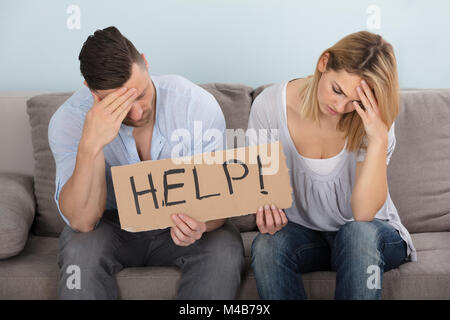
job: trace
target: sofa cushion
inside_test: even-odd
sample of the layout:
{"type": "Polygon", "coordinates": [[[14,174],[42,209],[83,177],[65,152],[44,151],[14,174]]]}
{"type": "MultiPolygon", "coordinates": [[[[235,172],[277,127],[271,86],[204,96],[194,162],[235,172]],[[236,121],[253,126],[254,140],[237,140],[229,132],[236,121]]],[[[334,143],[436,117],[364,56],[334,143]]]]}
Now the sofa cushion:
{"type": "Polygon", "coordinates": [[[35,201],[33,189],[33,177],[29,175],[6,173],[0,173],[0,259],[8,258],[16,255],[22,251],[28,239],[29,231],[33,221],[35,213],[35,201]]]}
{"type": "Polygon", "coordinates": [[[388,167],[388,178],[390,194],[399,214],[403,224],[411,233],[420,232],[429,232],[450,231],[450,108],[450,89],[421,89],[419,90],[401,90],[401,100],[400,113],[396,121],[396,147],[388,167]]]}
{"type": "Polygon", "coordinates": [[[34,186],[37,205],[36,220],[32,230],[36,235],[49,236],[58,236],[62,230],[65,224],[60,216],[53,198],[55,190],[55,164],[53,156],[48,144],[48,125],[52,115],[63,102],[69,98],[72,93],[61,93],[57,94],[46,94],[35,96],[27,101],[27,112],[29,116],[35,162],[34,181],[34,186]]]}
{"type": "Polygon", "coordinates": [[[252,88],[244,85],[232,84],[211,83],[199,85],[212,94],[218,102],[224,114],[227,129],[236,129],[241,128],[246,130],[249,115],[252,102],[252,98],[251,94],[253,90],[252,88]]]}
{"type": "MultiPolygon", "coordinates": [[[[450,232],[434,233],[413,234],[412,237],[418,253],[418,262],[407,262],[385,273],[383,277],[382,299],[450,299],[450,232]]],[[[39,237],[31,235],[25,248],[18,256],[0,262],[0,299],[56,299],[60,271],[57,264],[58,244],[58,239],[50,237],[39,237]]],[[[138,267],[136,268],[125,268],[116,274],[120,299],[171,299],[175,297],[181,271],[173,267],[138,267]]],[[[308,272],[302,275],[303,280],[308,299],[334,299],[336,273],[331,271],[308,272]]],[[[258,298],[255,280],[250,266],[249,255],[252,241],[258,232],[242,233],[247,261],[246,271],[243,276],[239,298],[253,300],[258,298]]]]}
{"type": "Polygon", "coordinates": [[[264,84],[266,85],[262,85],[254,89],[251,94],[252,96],[252,101],[254,101],[259,94],[265,89],[273,85],[274,84],[264,84]]]}

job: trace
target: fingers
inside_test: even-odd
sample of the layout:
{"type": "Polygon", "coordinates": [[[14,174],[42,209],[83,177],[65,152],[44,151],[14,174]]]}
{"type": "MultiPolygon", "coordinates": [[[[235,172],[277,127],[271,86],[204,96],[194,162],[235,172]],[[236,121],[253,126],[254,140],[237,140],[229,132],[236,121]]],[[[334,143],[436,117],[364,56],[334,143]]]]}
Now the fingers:
{"type": "Polygon", "coordinates": [[[265,204],[264,208],[260,207],[256,213],[256,223],[260,232],[263,233],[268,233],[272,235],[283,228],[288,222],[287,218],[285,214],[282,210],[277,208],[273,203],[271,206],[265,204]]]}
{"type": "Polygon", "coordinates": [[[272,204],[271,206],[272,212],[272,213],[274,220],[275,228],[277,228],[281,227],[282,223],[281,222],[281,217],[279,213],[278,208],[274,207],[276,206],[272,204]]]}
{"type": "MultiPolygon", "coordinates": [[[[200,230],[195,229],[189,225],[185,221],[181,219],[181,215],[174,214],[173,216],[172,214],[172,218],[176,225],[183,233],[186,237],[191,238],[195,240],[197,240],[200,238],[199,233],[200,230]]],[[[181,240],[188,241],[187,239],[183,239],[181,240]]]]}
{"type": "Polygon", "coordinates": [[[109,94],[102,100],[101,101],[103,102],[104,106],[108,106],[119,97],[123,95],[126,91],[127,93],[127,88],[123,87],[109,94]]]}
{"type": "Polygon", "coordinates": [[[178,245],[186,246],[190,245],[201,238],[206,229],[206,224],[202,222],[199,222],[185,215],[181,214],[174,214],[171,216],[176,226],[172,227],[171,234],[173,233],[174,242],[178,245]]]}
{"type": "Polygon", "coordinates": [[[370,101],[368,99],[361,88],[361,87],[358,86],[356,89],[361,100],[364,106],[367,111],[368,112],[373,111],[371,105],[370,101]]]}
{"type": "Polygon", "coordinates": [[[94,99],[94,105],[99,105],[101,109],[105,110],[107,114],[112,115],[115,120],[120,120],[121,123],[128,113],[132,106],[132,102],[135,100],[137,93],[136,89],[132,88],[128,90],[126,88],[122,88],[108,94],[102,101],[97,94],[92,91],[91,92],[94,99]]]}
{"type": "Polygon", "coordinates": [[[369,101],[372,108],[372,111],[376,112],[378,111],[377,106],[377,102],[373,92],[369,86],[366,81],[362,80],[361,83],[362,83],[362,87],[366,97],[369,101]]]}
{"type": "Polygon", "coordinates": [[[126,117],[133,106],[133,104],[130,104],[126,106],[126,108],[121,110],[121,111],[118,115],[116,119],[118,122],[122,123],[125,118],[126,117]]]}
{"type": "Polygon", "coordinates": [[[274,228],[275,226],[275,232],[279,231],[280,230],[286,225],[288,221],[286,216],[282,210],[277,208],[276,206],[272,204],[271,208],[272,210],[272,214],[274,218],[275,223],[274,228]]]}
{"type": "Polygon", "coordinates": [[[365,121],[366,123],[366,119],[367,115],[366,112],[362,109],[358,102],[354,101],[353,102],[354,107],[355,105],[355,109],[362,119],[364,123],[365,121]]]}
{"type": "Polygon", "coordinates": [[[185,237],[182,232],[179,228],[175,226],[176,227],[171,227],[170,233],[172,238],[172,239],[176,245],[181,246],[188,246],[194,242],[195,241],[189,242],[183,241],[184,237],[185,237]]]}
{"type": "Polygon", "coordinates": [[[115,114],[113,113],[128,103],[131,103],[136,97],[136,89],[132,88],[131,88],[124,94],[115,99],[115,100],[105,107],[108,112],[115,114]]]}
{"type": "Polygon", "coordinates": [[[206,225],[202,222],[197,221],[194,219],[186,215],[180,214],[179,213],[179,218],[185,222],[189,227],[191,229],[197,232],[204,232],[206,229],[206,225]]]}
{"type": "Polygon", "coordinates": [[[113,112],[112,114],[113,116],[114,117],[121,122],[126,116],[131,108],[134,101],[136,97],[136,92],[135,92],[128,96],[127,100],[123,101],[113,112]]]}
{"type": "Polygon", "coordinates": [[[264,214],[266,226],[268,230],[269,234],[274,234],[274,222],[271,209],[270,209],[269,205],[265,205],[264,210],[264,214]]]}
{"type": "Polygon", "coordinates": [[[362,101],[364,106],[367,110],[368,113],[373,112],[378,115],[379,115],[379,111],[376,98],[374,94],[374,93],[365,80],[361,80],[361,86],[357,86],[356,90],[362,101]]]}
{"type": "Polygon", "coordinates": [[[281,217],[282,223],[282,225],[283,227],[287,225],[288,221],[288,220],[283,210],[279,209],[278,208],[281,217]]]}
{"type": "Polygon", "coordinates": [[[262,233],[266,233],[268,232],[265,224],[264,213],[263,207],[259,207],[256,213],[256,223],[260,232],[262,233]]]}

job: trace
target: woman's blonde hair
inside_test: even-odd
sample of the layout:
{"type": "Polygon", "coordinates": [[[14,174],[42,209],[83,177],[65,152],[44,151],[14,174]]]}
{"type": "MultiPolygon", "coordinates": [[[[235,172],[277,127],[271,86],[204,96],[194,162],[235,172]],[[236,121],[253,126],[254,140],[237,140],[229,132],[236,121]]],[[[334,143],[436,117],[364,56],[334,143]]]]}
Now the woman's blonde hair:
{"type": "MultiPolygon", "coordinates": [[[[319,61],[325,53],[329,53],[326,71],[332,70],[336,72],[343,70],[351,74],[356,75],[365,80],[372,89],[377,100],[381,118],[386,124],[389,129],[399,113],[400,94],[399,90],[397,66],[393,48],[391,44],[384,40],[380,35],[365,31],[360,31],[346,36],[331,47],[323,51],[316,66],[315,75],[309,76],[300,90],[300,94],[303,98],[300,108],[301,117],[319,121],[319,105],[317,97],[318,84],[322,74],[318,69],[319,61]]],[[[342,116],[338,124],[338,129],[345,132],[348,139],[347,150],[352,152],[361,148],[366,150],[365,132],[362,120],[355,110],[342,116]]]]}

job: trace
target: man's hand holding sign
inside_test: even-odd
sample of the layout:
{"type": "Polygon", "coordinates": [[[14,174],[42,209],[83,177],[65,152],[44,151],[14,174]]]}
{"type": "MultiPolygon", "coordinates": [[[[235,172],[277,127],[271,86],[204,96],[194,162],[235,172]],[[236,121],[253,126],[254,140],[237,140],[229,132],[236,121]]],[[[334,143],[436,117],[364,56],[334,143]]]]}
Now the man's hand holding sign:
{"type": "Polygon", "coordinates": [[[276,208],[287,208],[291,206],[292,198],[289,176],[281,144],[276,142],[271,144],[247,147],[200,154],[189,157],[142,162],[135,164],[115,167],[111,170],[119,215],[122,229],[134,232],[171,227],[171,235],[176,245],[188,245],[198,240],[207,229],[205,222],[230,217],[256,213],[258,226],[262,231],[274,233],[288,222],[283,211],[276,208]],[[273,204],[271,211],[266,210],[264,219],[261,210],[256,211],[263,204],[273,204]]]}
{"type": "Polygon", "coordinates": [[[197,240],[199,240],[204,232],[208,230],[205,222],[201,222],[183,214],[173,214],[172,218],[176,226],[171,227],[170,233],[174,243],[180,246],[187,246],[194,243],[197,240]]]}

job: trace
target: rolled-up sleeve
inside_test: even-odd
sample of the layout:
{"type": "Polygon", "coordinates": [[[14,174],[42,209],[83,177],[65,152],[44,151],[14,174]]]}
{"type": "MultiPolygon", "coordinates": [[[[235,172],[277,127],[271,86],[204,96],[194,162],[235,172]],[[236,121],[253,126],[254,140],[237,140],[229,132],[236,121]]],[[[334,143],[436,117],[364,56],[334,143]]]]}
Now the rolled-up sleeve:
{"type": "Polygon", "coordinates": [[[59,196],[62,188],[72,175],[75,167],[78,148],[78,144],[80,140],[83,126],[84,116],[72,108],[68,106],[63,105],[55,112],[50,121],[48,129],[48,139],[50,148],[54,157],[56,169],[55,176],[55,187],[54,200],[62,218],[69,227],[71,227],[70,223],[61,210],[59,206],[59,196]]]}
{"type": "Polygon", "coordinates": [[[205,92],[202,94],[197,96],[192,102],[189,108],[188,118],[188,122],[193,140],[191,143],[191,155],[200,153],[217,151],[226,149],[226,124],[224,116],[220,106],[212,94],[205,92]]]}

